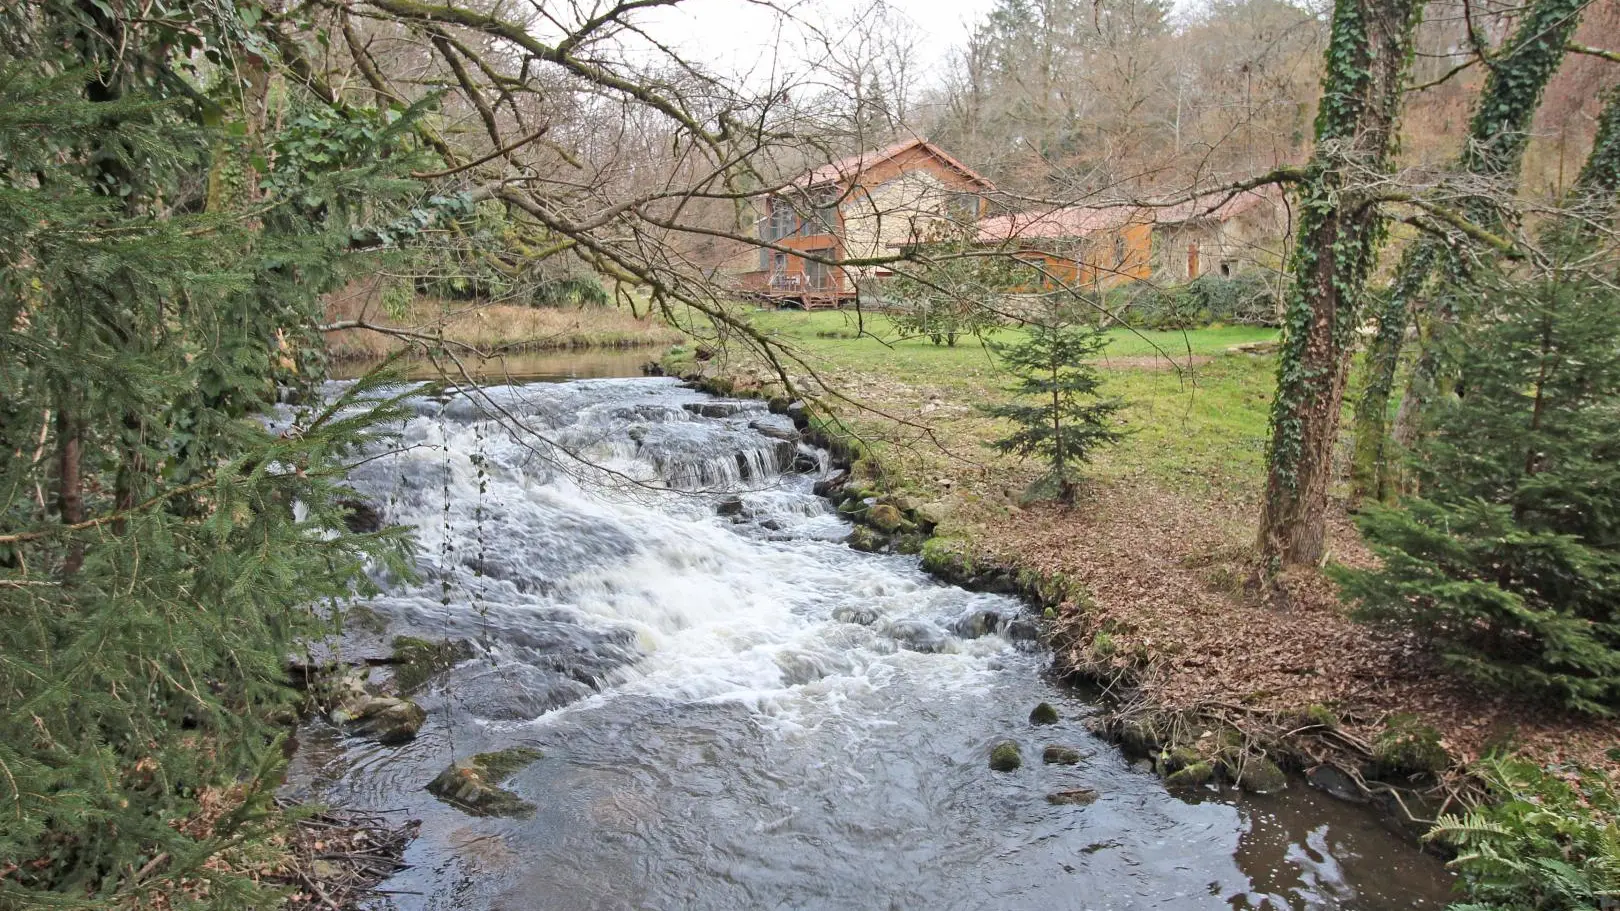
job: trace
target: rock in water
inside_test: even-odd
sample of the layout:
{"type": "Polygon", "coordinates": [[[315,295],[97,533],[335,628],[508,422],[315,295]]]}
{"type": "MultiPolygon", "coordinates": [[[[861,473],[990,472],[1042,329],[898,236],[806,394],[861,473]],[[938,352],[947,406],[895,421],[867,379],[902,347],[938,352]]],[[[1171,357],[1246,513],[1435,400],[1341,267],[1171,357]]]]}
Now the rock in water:
{"type": "Polygon", "coordinates": [[[378,742],[387,745],[395,745],[407,742],[414,738],[426,720],[426,712],[412,700],[383,697],[376,697],[368,700],[358,706],[347,726],[351,734],[372,737],[378,742]]]}
{"type": "Polygon", "coordinates": [[[395,681],[401,693],[410,693],[435,676],[472,657],[474,648],[466,640],[448,640],[436,642],[412,636],[400,635],[392,640],[393,653],[389,663],[393,664],[395,681]]]}
{"type": "Polygon", "coordinates": [[[1053,744],[1045,747],[1043,753],[1043,762],[1047,764],[1074,765],[1079,763],[1084,758],[1079,750],[1069,747],[1053,744]]]}
{"type": "Polygon", "coordinates": [[[992,770],[1003,772],[1009,772],[1018,769],[1022,763],[1020,748],[1015,741],[1005,740],[995,744],[990,751],[989,765],[992,770]]]}
{"type": "Polygon", "coordinates": [[[1085,788],[1063,790],[1050,793],[1046,796],[1047,802],[1054,805],[1088,805],[1096,801],[1099,795],[1096,790],[1085,788]]]}
{"type": "Polygon", "coordinates": [[[1049,703],[1041,701],[1031,712],[1029,716],[1030,723],[1037,725],[1049,725],[1056,724],[1059,720],[1058,711],[1049,703]]]}
{"type": "Polygon", "coordinates": [[[1205,761],[1199,761],[1186,765],[1165,777],[1166,785],[1171,788],[1189,788],[1202,786],[1210,782],[1214,776],[1214,770],[1211,764],[1205,761]]]}
{"type": "Polygon", "coordinates": [[[1245,758],[1243,766],[1238,776],[1238,784],[1244,790],[1258,794],[1270,794],[1283,790],[1286,786],[1286,775],[1274,762],[1255,756],[1245,758]]]}
{"type": "Polygon", "coordinates": [[[498,785],[518,771],[542,757],[540,751],[528,748],[514,748],[495,752],[479,754],[456,761],[437,776],[426,788],[430,793],[472,815],[481,816],[526,817],[535,811],[534,805],[498,785]]]}

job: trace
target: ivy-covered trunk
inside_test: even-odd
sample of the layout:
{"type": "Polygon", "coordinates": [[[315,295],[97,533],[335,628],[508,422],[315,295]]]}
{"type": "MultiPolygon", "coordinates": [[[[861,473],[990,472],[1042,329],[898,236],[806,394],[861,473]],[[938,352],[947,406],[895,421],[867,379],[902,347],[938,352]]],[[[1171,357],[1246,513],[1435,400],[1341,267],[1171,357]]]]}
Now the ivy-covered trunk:
{"type": "Polygon", "coordinates": [[[1279,358],[1277,395],[1272,409],[1267,484],[1260,524],[1259,545],[1263,558],[1279,564],[1316,563],[1323,553],[1327,492],[1361,294],[1385,234],[1385,221],[1365,185],[1367,176],[1388,172],[1421,0],[1338,0],[1328,46],[1322,98],[1315,126],[1316,147],[1301,184],[1301,218],[1292,266],[1294,280],[1286,300],[1284,338],[1279,358]]]}
{"type": "MultiPolygon", "coordinates": [[[[1479,181],[1480,189],[1463,199],[1464,216],[1493,232],[1505,222],[1502,203],[1514,195],[1533,119],[1546,86],[1558,69],[1587,2],[1583,0],[1537,0],[1492,62],[1456,170],[1479,181]]],[[[1467,278],[1469,259],[1435,235],[1423,235],[1402,262],[1379,318],[1380,329],[1368,358],[1367,380],[1356,410],[1356,445],[1352,474],[1353,496],[1385,499],[1391,492],[1386,420],[1406,328],[1432,274],[1439,267],[1443,278],[1454,283],[1467,278]]],[[[1411,445],[1417,416],[1433,391],[1436,372],[1434,334],[1443,333],[1453,318],[1441,295],[1426,301],[1427,336],[1403,399],[1398,443],[1411,445]]]]}

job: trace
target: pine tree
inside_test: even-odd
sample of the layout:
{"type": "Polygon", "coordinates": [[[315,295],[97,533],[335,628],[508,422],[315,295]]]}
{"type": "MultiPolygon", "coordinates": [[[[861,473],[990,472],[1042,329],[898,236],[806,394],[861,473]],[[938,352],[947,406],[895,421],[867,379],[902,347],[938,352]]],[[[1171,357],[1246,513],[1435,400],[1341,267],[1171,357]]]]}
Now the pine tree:
{"type": "Polygon", "coordinates": [[[1533,282],[1498,281],[1455,336],[1449,354],[1459,368],[1461,394],[1439,417],[1415,464],[1423,494],[1398,508],[1374,508],[1361,521],[1365,537],[1384,560],[1380,569],[1339,573],[1346,593],[1364,618],[1415,628],[1437,647],[1450,664],[1468,676],[1506,689],[1541,694],[1582,712],[1609,714],[1620,704],[1620,326],[1614,319],[1620,297],[1607,282],[1570,269],[1533,282]]]}
{"type": "Polygon", "coordinates": [[[1019,429],[991,444],[1000,451],[1025,456],[1035,455],[1050,461],[1050,470],[1031,490],[1031,495],[1048,491],[1064,502],[1072,501],[1075,490],[1075,467],[1088,461],[1096,448],[1119,442],[1125,434],[1113,428],[1115,414],[1124,406],[1121,401],[1100,398],[1101,377],[1091,362],[1107,343],[1105,334],[1093,326],[1061,319],[1051,319],[1029,325],[1026,339],[1014,344],[989,343],[992,350],[1001,358],[1003,368],[1019,379],[1010,390],[1016,398],[1029,401],[980,406],[984,413],[1011,421],[1019,429]]]}
{"type": "MultiPolygon", "coordinates": [[[[207,863],[228,845],[239,860],[268,844],[267,811],[282,759],[276,718],[289,704],[283,661],[301,640],[329,629],[325,608],[364,590],[372,561],[402,569],[399,536],[347,534],[340,502],[346,461],[403,409],[394,401],[367,405],[360,387],[335,405],[268,423],[280,384],[312,390],[322,293],[344,280],[356,237],[377,237],[357,219],[391,216],[402,184],[379,169],[413,166],[387,116],[341,107],[327,127],[272,129],[261,103],[270,91],[263,44],[251,34],[267,13],[251,3],[180,6],[144,19],[104,4],[38,0],[0,6],[0,450],[0,804],[0,907],[144,907],[156,895],[173,907],[263,908],[266,890],[207,863]],[[201,795],[228,793],[219,819],[194,825],[201,795]],[[321,164],[295,153],[301,142],[323,143],[321,164]]],[[[294,114],[307,100],[290,80],[276,90],[294,114]]]]}

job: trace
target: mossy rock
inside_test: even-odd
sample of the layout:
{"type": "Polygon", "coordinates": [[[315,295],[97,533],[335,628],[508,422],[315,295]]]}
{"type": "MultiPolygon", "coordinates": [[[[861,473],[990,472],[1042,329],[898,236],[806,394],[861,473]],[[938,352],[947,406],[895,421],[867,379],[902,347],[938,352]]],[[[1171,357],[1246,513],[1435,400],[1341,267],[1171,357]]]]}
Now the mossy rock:
{"type": "Polygon", "coordinates": [[[394,638],[391,643],[393,651],[391,658],[396,682],[401,693],[410,693],[433,677],[472,657],[474,653],[472,645],[464,640],[449,640],[437,642],[412,636],[401,635],[394,638]]]}
{"type": "Polygon", "coordinates": [[[528,748],[513,748],[505,750],[480,754],[456,761],[437,776],[426,788],[430,793],[472,815],[481,816],[522,817],[532,815],[536,806],[499,785],[518,771],[543,757],[540,751],[528,748]]]}
{"type": "Polygon", "coordinates": [[[894,533],[909,525],[902,512],[892,505],[880,503],[869,508],[866,514],[866,521],[877,529],[886,533],[894,533]]]}
{"type": "Polygon", "coordinates": [[[1403,715],[1395,717],[1373,743],[1373,772],[1377,777],[1399,776],[1435,775],[1445,770],[1450,764],[1450,758],[1440,743],[1440,736],[1433,727],[1423,724],[1415,716],[1403,715]]]}
{"type": "Polygon", "coordinates": [[[1160,750],[1163,742],[1156,728],[1148,721],[1125,721],[1120,724],[1117,734],[1118,741],[1125,752],[1132,757],[1152,756],[1160,750]]]}
{"type": "Polygon", "coordinates": [[[1262,794],[1276,793],[1286,788],[1287,780],[1286,775],[1276,763],[1261,757],[1251,755],[1245,759],[1237,776],[1237,782],[1240,788],[1251,793],[1262,794]]]}
{"type": "Polygon", "coordinates": [[[1030,724],[1041,725],[1050,725],[1058,723],[1060,719],[1058,712],[1050,703],[1041,702],[1030,713],[1029,718],[1030,724]]]}
{"type": "Polygon", "coordinates": [[[346,729],[353,735],[369,737],[384,745],[395,745],[408,742],[416,736],[426,719],[426,712],[412,700],[383,697],[376,697],[366,701],[355,709],[353,717],[347,720],[346,729]]]}
{"type": "Polygon", "coordinates": [[[1195,749],[1185,746],[1179,746],[1170,749],[1161,751],[1156,759],[1155,766],[1160,775],[1166,777],[1178,771],[1202,761],[1202,757],[1195,749]]]}
{"type": "Polygon", "coordinates": [[[1075,748],[1054,744],[1044,747],[1042,758],[1044,763],[1048,764],[1069,765],[1075,765],[1081,762],[1085,757],[1080,751],[1075,748]]]}
{"type": "Polygon", "coordinates": [[[1189,764],[1169,774],[1165,779],[1166,785],[1171,788],[1192,788],[1201,787],[1214,780],[1215,770],[1211,763],[1204,761],[1198,761],[1189,764]]]}
{"type": "Polygon", "coordinates": [[[880,552],[888,542],[879,532],[864,526],[856,526],[845,541],[850,548],[866,552],[880,552]]]}
{"type": "Polygon", "coordinates": [[[1099,795],[1096,790],[1087,788],[1075,788],[1049,793],[1046,797],[1047,802],[1054,805],[1071,805],[1084,806],[1095,802],[1099,795]]]}
{"type": "Polygon", "coordinates": [[[992,770],[1000,772],[1010,772],[1019,768],[1022,764],[1021,750],[1016,742],[1009,740],[999,742],[992,746],[989,758],[989,765],[992,770]]]}

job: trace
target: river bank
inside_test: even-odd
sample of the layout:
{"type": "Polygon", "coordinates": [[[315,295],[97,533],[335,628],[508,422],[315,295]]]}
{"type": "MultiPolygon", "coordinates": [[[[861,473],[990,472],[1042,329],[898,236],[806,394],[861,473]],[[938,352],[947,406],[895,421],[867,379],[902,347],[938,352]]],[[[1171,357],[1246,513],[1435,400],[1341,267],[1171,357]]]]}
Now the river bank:
{"type": "Polygon", "coordinates": [[[618,306],[537,307],[417,297],[401,307],[386,308],[366,284],[328,298],[326,325],[339,326],[359,323],[378,328],[347,328],[324,332],[328,356],[339,365],[379,360],[407,348],[440,347],[463,359],[507,357],[526,354],[589,350],[666,348],[684,341],[684,336],[657,317],[638,317],[618,306]]]}
{"type": "MultiPolygon", "coordinates": [[[[1036,470],[998,457],[982,446],[996,431],[971,405],[1002,396],[990,356],[979,349],[944,349],[914,341],[852,339],[836,314],[769,314],[758,321],[864,408],[823,394],[821,404],[861,442],[863,483],[922,507],[938,521],[933,564],[949,576],[1035,580],[1055,598],[1052,643],[1069,670],[1127,694],[1098,726],[1139,752],[1182,755],[1170,765],[1214,760],[1236,738],[1248,754],[1306,772],[1326,787],[1359,799],[1396,794],[1395,814],[1424,821],[1472,792],[1468,763],[1503,748],[1543,764],[1573,762],[1614,770],[1610,748],[1620,734],[1614,723],[1561,716],[1513,698],[1459,685],[1417,642],[1351,622],[1322,573],[1298,573],[1282,581],[1286,604],[1264,604],[1247,591],[1272,364],[1269,356],[1227,352],[1223,333],[1187,333],[1177,342],[1152,338],[1174,369],[1146,370],[1125,357],[1104,357],[1109,392],[1126,397],[1127,443],[1101,456],[1076,508],[1018,502],[1036,470]]],[[[770,396],[769,375],[757,363],[720,356],[702,365],[672,362],[669,368],[770,396]]],[[[1356,566],[1372,560],[1340,504],[1332,522],[1330,560],[1356,566]]],[[[806,373],[798,384],[813,395],[821,389],[806,373]]],[[[1127,352],[1141,341],[1126,337],[1118,345],[1127,352]]]]}

